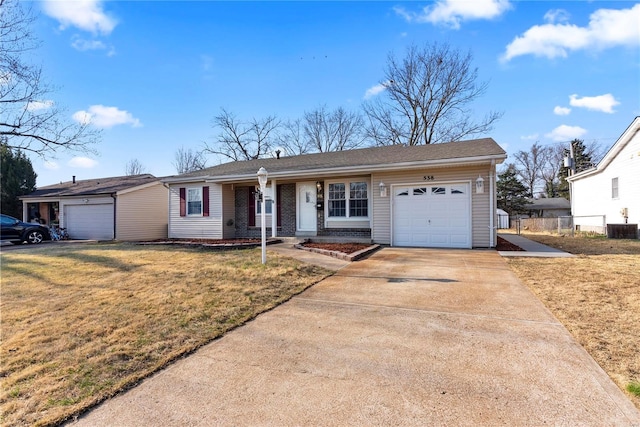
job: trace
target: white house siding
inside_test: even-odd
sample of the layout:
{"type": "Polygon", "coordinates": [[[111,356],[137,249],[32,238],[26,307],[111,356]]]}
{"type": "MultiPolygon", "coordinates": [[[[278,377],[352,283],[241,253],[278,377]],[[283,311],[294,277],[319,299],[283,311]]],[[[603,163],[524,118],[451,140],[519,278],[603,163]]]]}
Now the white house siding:
{"type": "Polygon", "coordinates": [[[189,183],[171,184],[169,194],[169,238],[190,238],[213,239],[221,239],[224,237],[223,228],[222,201],[223,203],[222,190],[222,185],[213,183],[195,182],[189,183]],[[186,188],[201,187],[209,186],[209,216],[180,216],[180,200],[179,189],[182,187],[186,188]]]}
{"type": "Polygon", "coordinates": [[[116,239],[126,241],[153,240],[166,238],[168,234],[168,189],[158,182],[147,186],[118,193],[116,205],[116,239]]]}
{"type": "Polygon", "coordinates": [[[640,133],[635,133],[627,144],[603,170],[573,181],[572,208],[575,223],[583,230],[587,230],[594,222],[601,226],[602,219],[596,216],[606,215],[606,223],[613,224],[619,224],[624,223],[624,218],[621,213],[622,208],[628,208],[628,223],[640,224],[640,133]],[[612,198],[612,179],[618,177],[618,199],[612,198]]]}
{"type": "MultiPolygon", "coordinates": [[[[469,182],[471,191],[472,239],[472,247],[489,247],[490,243],[490,183],[489,174],[492,167],[488,164],[483,166],[457,167],[422,169],[385,173],[375,173],[372,176],[373,214],[372,240],[376,243],[383,244],[391,244],[391,217],[392,185],[409,184],[423,184],[430,185],[449,182],[469,182]],[[475,182],[479,175],[484,178],[484,193],[478,195],[475,190],[475,182]],[[387,197],[380,197],[379,185],[381,181],[387,186],[387,197]],[[433,180],[425,180],[425,177],[433,177],[433,180]]],[[[496,224],[497,218],[494,218],[494,226],[496,224]]]]}
{"type": "Polygon", "coordinates": [[[232,184],[226,184],[222,186],[222,197],[224,201],[223,206],[223,222],[224,226],[223,231],[223,236],[225,239],[234,238],[235,236],[235,191],[232,184]]]}

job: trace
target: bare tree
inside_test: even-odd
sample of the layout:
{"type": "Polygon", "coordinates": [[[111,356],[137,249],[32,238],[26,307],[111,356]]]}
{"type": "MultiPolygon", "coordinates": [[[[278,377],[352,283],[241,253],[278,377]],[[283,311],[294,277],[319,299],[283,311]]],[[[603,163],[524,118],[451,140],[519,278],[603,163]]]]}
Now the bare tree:
{"type": "Polygon", "coordinates": [[[125,174],[128,176],[138,175],[143,174],[147,172],[146,169],[138,159],[132,159],[126,163],[125,168],[125,174]]]}
{"type": "Polygon", "coordinates": [[[182,147],[176,151],[173,164],[178,174],[188,173],[206,168],[206,160],[202,152],[198,152],[194,150],[182,147]]]}
{"type": "Polygon", "coordinates": [[[275,116],[270,116],[259,120],[254,118],[248,122],[244,122],[240,120],[233,114],[222,108],[220,114],[214,117],[213,122],[214,127],[220,128],[220,132],[217,137],[215,142],[211,144],[206,143],[204,151],[209,153],[221,155],[235,161],[242,160],[250,160],[264,157],[270,153],[273,145],[280,122],[275,116]]]}
{"type": "Polygon", "coordinates": [[[312,148],[304,134],[304,129],[302,120],[298,118],[294,120],[288,120],[282,123],[278,137],[279,146],[285,149],[286,153],[280,153],[283,154],[288,154],[297,155],[306,154],[312,152],[312,148]]]}
{"type": "Polygon", "coordinates": [[[23,10],[20,0],[0,0],[0,136],[6,138],[8,147],[34,153],[46,158],[60,149],[91,151],[90,144],[97,142],[99,132],[89,127],[89,123],[77,123],[67,120],[65,111],[61,109],[50,98],[53,89],[43,79],[41,67],[27,62],[29,58],[40,43],[33,35],[31,27],[35,19],[31,9],[23,10]]]}
{"type": "Polygon", "coordinates": [[[364,140],[363,132],[364,124],[362,117],[359,114],[350,112],[341,107],[333,111],[328,111],[324,105],[310,112],[305,112],[304,117],[304,133],[309,144],[315,152],[321,152],[340,151],[357,148],[363,144],[364,140]]]}
{"type": "Polygon", "coordinates": [[[546,166],[549,159],[549,150],[541,146],[536,142],[531,147],[529,151],[521,150],[514,154],[514,166],[517,174],[528,190],[530,198],[542,191],[543,171],[546,166]]]}
{"type": "Polygon", "coordinates": [[[473,121],[474,112],[470,107],[471,103],[487,91],[488,82],[477,83],[478,70],[472,67],[472,53],[464,54],[446,44],[432,43],[420,48],[414,45],[409,47],[404,58],[398,59],[393,54],[389,54],[382,84],[386,89],[372,101],[365,102],[362,107],[368,119],[367,136],[374,139],[378,145],[402,144],[415,145],[455,141],[490,131],[494,123],[502,117],[502,113],[490,112],[480,121],[473,121]]]}

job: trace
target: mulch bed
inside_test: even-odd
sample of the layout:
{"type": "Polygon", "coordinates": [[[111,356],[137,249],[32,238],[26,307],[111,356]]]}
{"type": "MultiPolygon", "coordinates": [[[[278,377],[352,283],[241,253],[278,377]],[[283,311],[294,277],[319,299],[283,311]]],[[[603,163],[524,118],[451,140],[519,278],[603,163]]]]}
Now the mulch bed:
{"type": "Polygon", "coordinates": [[[312,248],[321,249],[329,251],[341,252],[347,254],[351,254],[370,247],[372,244],[350,243],[339,243],[317,242],[306,242],[301,244],[301,246],[312,248]]]}
{"type": "Polygon", "coordinates": [[[498,236],[497,239],[497,243],[496,250],[501,251],[525,251],[525,250],[518,246],[498,236]]]}

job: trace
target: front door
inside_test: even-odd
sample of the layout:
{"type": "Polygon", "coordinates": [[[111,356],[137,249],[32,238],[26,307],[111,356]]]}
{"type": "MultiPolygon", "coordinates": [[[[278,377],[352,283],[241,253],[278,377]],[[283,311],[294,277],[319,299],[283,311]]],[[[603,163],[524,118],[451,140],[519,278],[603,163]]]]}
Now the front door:
{"type": "Polygon", "coordinates": [[[314,182],[310,182],[306,183],[297,183],[297,231],[308,232],[316,232],[317,228],[317,222],[316,217],[317,213],[316,204],[316,186],[314,182]]]}

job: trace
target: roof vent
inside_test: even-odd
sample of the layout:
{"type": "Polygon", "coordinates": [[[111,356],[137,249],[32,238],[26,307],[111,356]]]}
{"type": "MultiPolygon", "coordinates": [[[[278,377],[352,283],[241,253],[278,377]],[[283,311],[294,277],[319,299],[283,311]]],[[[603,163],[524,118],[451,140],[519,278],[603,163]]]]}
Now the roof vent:
{"type": "Polygon", "coordinates": [[[75,184],[76,182],[76,176],[74,176],[76,175],[72,176],[72,183],[75,184]]]}

